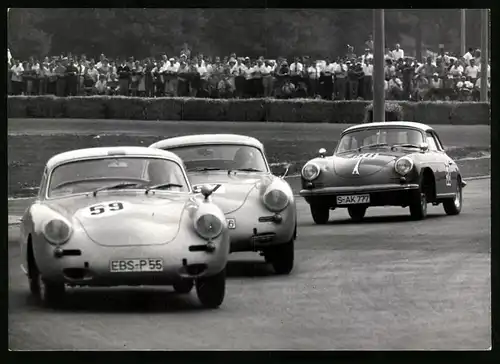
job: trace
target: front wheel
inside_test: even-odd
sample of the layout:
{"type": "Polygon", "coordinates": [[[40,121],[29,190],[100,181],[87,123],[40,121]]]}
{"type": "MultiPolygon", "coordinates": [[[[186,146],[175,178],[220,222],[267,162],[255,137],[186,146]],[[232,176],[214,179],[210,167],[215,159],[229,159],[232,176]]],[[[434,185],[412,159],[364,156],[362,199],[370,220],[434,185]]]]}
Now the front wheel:
{"type": "Polygon", "coordinates": [[[456,215],[460,214],[462,206],[462,199],[463,199],[461,182],[458,178],[457,182],[457,186],[455,198],[451,199],[447,199],[443,201],[443,208],[447,215],[456,215]]]}
{"type": "Polygon", "coordinates": [[[367,207],[363,206],[349,206],[348,208],[348,212],[350,216],[353,221],[361,221],[364,217],[366,213],[367,207]]]}
{"type": "Polygon", "coordinates": [[[180,294],[186,294],[190,293],[194,285],[194,281],[191,279],[181,279],[178,281],[174,282],[173,287],[175,291],[176,292],[180,294]]]}
{"type": "Polygon", "coordinates": [[[271,263],[276,274],[283,275],[288,275],[293,270],[294,262],[294,240],[292,239],[291,241],[284,244],[278,245],[274,247],[269,251],[265,254],[266,262],[271,263]]]}
{"type": "Polygon", "coordinates": [[[225,294],[226,276],[226,267],[223,270],[215,275],[207,277],[198,278],[196,281],[196,287],[197,295],[200,301],[205,307],[210,308],[218,308],[222,303],[224,299],[225,294]]]}
{"type": "Polygon", "coordinates": [[[31,271],[29,281],[30,286],[30,290],[32,294],[43,306],[48,307],[59,307],[62,303],[64,299],[65,293],[65,287],[64,283],[54,282],[49,281],[44,279],[38,269],[35,262],[33,262],[33,267],[31,267],[31,271]]]}
{"type": "Polygon", "coordinates": [[[330,210],[328,206],[316,205],[311,204],[310,207],[311,212],[312,216],[313,219],[316,224],[324,224],[328,223],[330,210]]]}
{"type": "Polygon", "coordinates": [[[415,220],[422,220],[426,218],[427,214],[427,203],[426,196],[425,192],[420,189],[416,191],[410,203],[410,211],[411,217],[415,220]]]}

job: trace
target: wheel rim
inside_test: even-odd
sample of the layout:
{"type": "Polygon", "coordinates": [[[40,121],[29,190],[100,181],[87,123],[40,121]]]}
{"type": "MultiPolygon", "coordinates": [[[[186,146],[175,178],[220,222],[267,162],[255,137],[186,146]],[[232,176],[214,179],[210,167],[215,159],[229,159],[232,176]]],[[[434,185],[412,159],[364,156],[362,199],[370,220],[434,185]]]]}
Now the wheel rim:
{"type": "Polygon", "coordinates": [[[457,192],[454,201],[455,206],[457,209],[460,208],[461,204],[462,192],[460,186],[457,186],[457,192]]]}

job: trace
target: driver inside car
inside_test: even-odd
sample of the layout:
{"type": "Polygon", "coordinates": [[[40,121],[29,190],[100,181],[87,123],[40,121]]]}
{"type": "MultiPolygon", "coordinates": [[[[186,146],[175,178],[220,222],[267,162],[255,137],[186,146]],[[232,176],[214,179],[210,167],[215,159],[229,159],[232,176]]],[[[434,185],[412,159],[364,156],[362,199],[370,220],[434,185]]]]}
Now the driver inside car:
{"type": "Polygon", "coordinates": [[[255,155],[253,151],[249,148],[245,147],[241,147],[236,153],[233,159],[234,164],[234,168],[237,169],[255,168],[255,155]]]}
{"type": "Polygon", "coordinates": [[[155,185],[159,185],[169,183],[173,183],[182,184],[182,179],[177,178],[175,171],[176,168],[173,168],[163,161],[161,160],[153,160],[149,161],[147,170],[150,183],[151,186],[155,185]]]}

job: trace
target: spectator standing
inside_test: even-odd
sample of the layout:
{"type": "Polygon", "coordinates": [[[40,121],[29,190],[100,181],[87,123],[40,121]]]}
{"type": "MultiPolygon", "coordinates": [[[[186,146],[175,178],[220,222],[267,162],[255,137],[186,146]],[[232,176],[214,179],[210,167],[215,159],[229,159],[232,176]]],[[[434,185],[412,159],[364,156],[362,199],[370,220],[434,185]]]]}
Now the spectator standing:
{"type": "Polygon", "coordinates": [[[14,65],[11,67],[12,75],[11,77],[13,94],[16,95],[21,95],[23,88],[23,82],[22,73],[24,72],[24,68],[20,63],[18,59],[14,59],[14,65]]]}
{"type": "Polygon", "coordinates": [[[373,58],[364,58],[364,62],[362,68],[363,68],[364,78],[363,82],[364,90],[363,92],[365,101],[366,100],[372,100],[373,98],[373,58]]]}
{"type": "Polygon", "coordinates": [[[130,81],[131,70],[129,66],[125,61],[123,58],[120,64],[117,68],[117,72],[119,81],[119,91],[120,95],[127,96],[129,91],[129,87],[130,81]]]}
{"type": "Polygon", "coordinates": [[[396,46],[394,50],[392,51],[393,57],[395,60],[404,59],[404,52],[402,48],[401,50],[400,44],[396,44],[396,46]]]}
{"type": "Polygon", "coordinates": [[[403,64],[401,72],[402,76],[403,92],[402,98],[406,100],[410,100],[413,93],[413,81],[415,74],[415,68],[411,61],[412,60],[406,59],[403,64]]]}
{"type": "Polygon", "coordinates": [[[385,60],[390,59],[394,59],[394,56],[392,51],[391,51],[389,47],[386,47],[385,49],[385,53],[384,58],[385,60]]]}
{"type": "Polygon", "coordinates": [[[300,57],[295,57],[294,63],[290,64],[289,70],[290,70],[291,81],[296,87],[302,77],[303,71],[303,65],[300,61],[300,57]]]}
{"type": "Polygon", "coordinates": [[[104,54],[101,54],[100,57],[100,59],[98,63],[96,64],[96,68],[99,70],[104,64],[105,63],[107,64],[108,63],[104,54]]]}
{"type": "Polygon", "coordinates": [[[66,95],[72,96],[76,96],[77,94],[78,83],[79,73],[78,68],[76,67],[72,58],[69,58],[67,64],[66,71],[65,69],[66,83],[66,95]]]}
{"type": "Polygon", "coordinates": [[[473,83],[473,84],[476,82],[478,75],[479,70],[477,65],[476,64],[474,59],[472,59],[470,60],[470,64],[465,70],[465,74],[467,78],[467,80],[473,83]]]}
{"type": "Polygon", "coordinates": [[[314,97],[318,96],[318,83],[320,75],[320,70],[316,63],[309,59],[309,63],[307,67],[308,83],[308,95],[314,97]]]}
{"type": "Polygon", "coordinates": [[[189,95],[189,83],[188,79],[189,75],[189,67],[188,65],[185,57],[182,57],[178,71],[178,88],[177,92],[178,96],[183,97],[185,97],[189,95]]]}
{"type": "Polygon", "coordinates": [[[47,89],[48,79],[50,75],[49,72],[49,66],[48,62],[44,62],[40,65],[39,72],[39,78],[38,91],[39,95],[46,95],[47,93],[47,89]]]}
{"type": "Polygon", "coordinates": [[[335,66],[331,62],[330,58],[326,56],[325,61],[325,65],[320,71],[319,83],[320,85],[320,94],[323,99],[332,100],[333,94],[333,89],[334,85],[333,82],[333,78],[335,70],[335,66]]]}
{"type": "Polygon", "coordinates": [[[474,51],[473,48],[469,48],[467,52],[463,55],[464,60],[466,61],[466,64],[468,67],[470,60],[474,58],[473,55],[474,51]]]}
{"type": "Polygon", "coordinates": [[[66,94],[66,77],[65,79],[66,68],[64,60],[59,61],[59,60],[56,62],[55,73],[57,77],[56,86],[56,96],[60,97],[64,97],[66,94]]]}
{"type": "Polygon", "coordinates": [[[144,68],[145,89],[146,97],[153,97],[154,95],[154,76],[153,72],[155,67],[150,58],[149,57],[146,61],[145,70],[144,68]]]}
{"type": "Polygon", "coordinates": [[[345,61],[339,60],[337,65],[334,70],[335,74],[335,80],[334,84],[335,98],[341,100],[345,100],[347,95],[348,75],[348,67],[345,61]]]}
{"type": "Polygon", "coordinates": [[[373,35],[371,34],[369,34],[368,39],[369,40],[365,41],[365,45],[366,49],[367,49],[371,52],[373,52],[374,46],[373,35]]]}

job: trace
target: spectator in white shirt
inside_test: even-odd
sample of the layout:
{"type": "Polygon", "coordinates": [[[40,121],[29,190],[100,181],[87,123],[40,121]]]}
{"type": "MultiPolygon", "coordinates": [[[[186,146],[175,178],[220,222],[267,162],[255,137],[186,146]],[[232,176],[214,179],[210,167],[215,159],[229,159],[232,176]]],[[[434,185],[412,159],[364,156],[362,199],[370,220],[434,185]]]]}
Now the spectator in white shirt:
{"type": "Polygon", "coordinates": [[[303,65],[304,64],[300,63],[300,59],[301,58],[297,57],[295,58],[295,62],[290,65],[290,75],[293,76],[301,76],[303,71],[303,65]]]}
{"type": "MultiPolygon", "coordinates": [[[[478,79],[481,78],[481,69],[482,65],[483,64],[479,63],[478,68],[478,76],[477,74],[478,79]]],[[[489,63],[487,66],[487,77],[489,80],[490,76],[490,72],[491,68],[489,63]]]]}
{"type": "Polygon", "coordinates": [[[465,60],[467,64],[467,66],[471,63],[469,63],[472,58],[473,60],[473,52],[474,54],[473,48],[469,48],[468,52],[463,55],[463,57],[465,60]]]}
{"type": "Polygon", "coordinates": [[[373,97],[373,58],[366,58],[362,66],[363,71],[364,75],[363,82],[363,90],[364,90],[363,94],[365,98],[365,100],[371,100],[373,97]]]}
{"type": "Polygon", "coordinates": [[[105,62],[106,58],[104,54],[101,54],[100,56],[100,60],[96,65],[96,69],[100,70],[99,69],[104,65],[107,65],[107,62],[105,62]]]}
{"type": "Polygon", "coordinates": [[[457,78],[461,76],[462,75],[464,70],[460,63],[457,61],[450,60],[451,65],[448,72],[450,72],[448,73],[454,77],[452,78],[457,78]]]}
{"type": "Polygon", "coordinates": [[[94,87],[95,87],[95,92],[99,95],[103,95],[107,94],[108,87],[107,85],[106,76],[102,75],[100,75],[99,78],[94,87]]]}
{"type": "Polygon", "coordinates": [[[260,72],[262,76],[263,87],[264,97],[268,98],[272,96],[273,88],[273,78],[272,73],[273,69],[269,60],[266,60],[260,67],[260,72]]]}
{"type": "Polygon", "coordinates": [[[320,74],[320,70],[319,66],[317,66],[315,62],[310,61],[307,67],[308,83],[308,92],[310,96],[316,97],[318,88],[318,83],[320,74]]]}
{"type": "Polygon", "coordinates": [[[335,66],[331,62],[329,58],[325,58],[325,67],[322,68],[320,72],[319,86],[320,90],[320,94],[322,98],[328,100],[332,100],[334,83],[333,82],[333,77],[335,70],[335,66]]]}
{"type": "Polygon", "coordinates": [[[479,71],[478,67],[475,63],[475,60],[473,59],[470,60],[470,64],[467,68],[466,66],[465,74],[469,81],[473,82],[474,84],[476,80],[478,75],[478,71],[479,71]]]}
{"type": "Polygon", "coordinates": [[[362,56],[361,55],[363,64],[365,64],[368,59],[373,59],[373,54],[371,53],[369,48],[367,48],[366,47],[365,52],[362,56]]]}
{"type": "Polygon", "coordinates": [[[389,47],[387,47],[386,46],[385,51],[384,59],[394,59],[394,55],[392,51],[391,51],[389,47]]]}
{"type": "Polygon", "coordinates": [[[404,58],[404,51],[400,48],[400,44],[396,44],[396,47],[394,51],[393,49],[393,56],[395,60],[397,60],[401,58],[404,58]]]}
{"type": "Polygon", "coordinates": [[[178,88],[178,81],[177,72],[180,65],[176,62],[174,58],[171,58],[166,60],[164,64],[161,67],[160,72],[163,73],[164,80],[165,86],[165,95],[170,96],[176,97],[178,88]]]}
{"type": "Polygon", "coordinates": [[[24,70],[23,66],[20,64],[19,60],[15,59],[14,64],[11,68],[12,74],[11,78],[12,84],[12,90],[14,95],[19,95],[22,93],[23,87],[23,81],[22,74],[24,70]]]}

